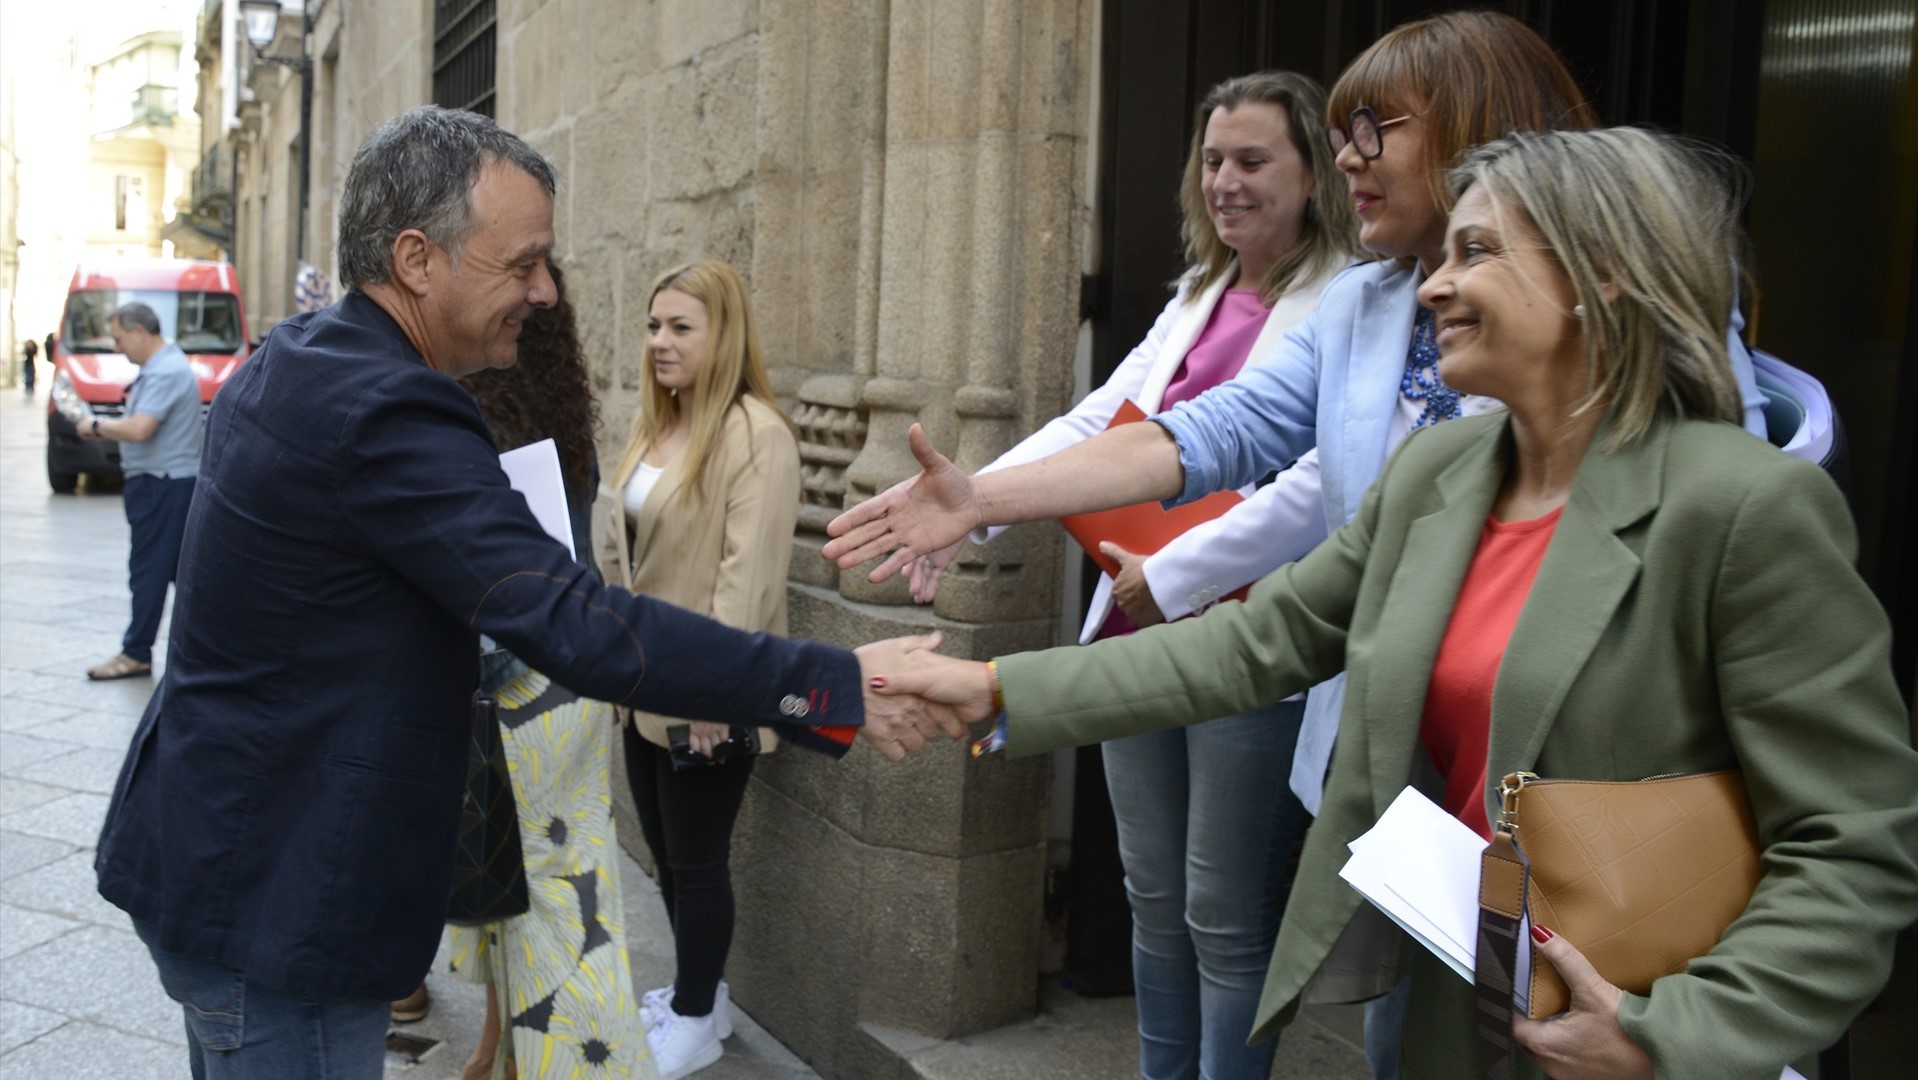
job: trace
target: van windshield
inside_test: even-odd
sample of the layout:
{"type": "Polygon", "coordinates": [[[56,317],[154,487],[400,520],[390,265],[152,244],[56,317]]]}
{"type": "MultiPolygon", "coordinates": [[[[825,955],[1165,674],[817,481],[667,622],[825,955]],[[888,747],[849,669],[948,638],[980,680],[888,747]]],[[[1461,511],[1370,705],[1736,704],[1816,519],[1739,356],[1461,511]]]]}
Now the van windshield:
{"type": "Polygon", "coordinates": [[[188,353],[232,354],[243,349],[236,298],[232,294],[189,291],[131,289],[75,291],[68,296],[62,342],[73,353],[116,353],[108,324],[111,313],[125,304],[137,301],[152,307],[161,323],[161,336],[188,353]]]}

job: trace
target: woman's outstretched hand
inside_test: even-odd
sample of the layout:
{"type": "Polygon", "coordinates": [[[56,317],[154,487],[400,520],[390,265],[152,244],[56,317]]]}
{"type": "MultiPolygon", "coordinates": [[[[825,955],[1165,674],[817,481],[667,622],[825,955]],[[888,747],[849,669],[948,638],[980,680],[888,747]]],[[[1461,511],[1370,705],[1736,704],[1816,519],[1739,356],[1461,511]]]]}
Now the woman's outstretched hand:
{"type": "Polygon", "coordinates": [[[898,761],[943,736],[956,741],[964,738],[968,730],[953,708],[916,696],[883,695],[880,689],[895,672],[907,672],[921,665],[946,660],[934,651],[942,643],[942,635],[936,632],[929,635],[897,638],[868,643],[855,649],[864,685],[864,722],[859,735],[890,761],[898,761]]]}
{"type": "Polygon", "coordinates": [[[995,713],[991,680],[986,662],[957,659],[933,653],[917,653],[910,669],[884,675],[871,681],[869,693],[884,698],[916,700],[929,712],[954,718],[964,724],[972,724],[991,718],[995,713]]]}
{"type": "Polygon", "coordinates": [[[827,527],[831,539],[822,552],[843,570],[884,555],[884,561],[868,575],[871,583],[883,582],[918,559],[944,554],[944,561],[924,568],[922,575],[929,574],[924,598],[915,590],[915,599],[929,600],[937,585],[937,578],[969,531],[981,524],[982,516],[970,477],[934,449],[918,423],[911,426],[908,445],[923,471],[838,516],[827,527]]]}
{"type": "Polygon", "coordinates": [[[1513,1034],[1518,1044],[1555,1080],[1652,1080],[1654,1073],[1650,1058],[1627,1034],[1616,1016],[1624,991],[1605,980],[1577,949],[1548,930],[1533,925],[1538,954],[1554,966],[1571,992],[1568,1012],[1547,1020],[1514,1019],[1513,1034]]]}

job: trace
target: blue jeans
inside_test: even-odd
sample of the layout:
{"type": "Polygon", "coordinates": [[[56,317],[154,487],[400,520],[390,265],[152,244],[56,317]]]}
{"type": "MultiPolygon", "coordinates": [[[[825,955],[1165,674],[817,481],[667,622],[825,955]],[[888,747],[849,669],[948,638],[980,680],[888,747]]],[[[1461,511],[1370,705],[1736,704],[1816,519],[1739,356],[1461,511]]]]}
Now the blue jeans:
{"type": "Polygon", "coordinates": [[[1409,1004],[1410,978],[1400,981],[1394,989],[1383,996],[1365,1002],[1363,1014],[1364,1050],[1375,1080],[1396,1080],[1404,1025],[1409,1004]]]}
{"type": "Polygon", "coordinates": [[[143,474],[126,477],[122,503],[130,528],[129,576],[132,616],[120,651],[133,660],[151,663],[153,646],[160,624],[168,587],[176,578],[185,526],[196,482],[195,478],[167,478],[143,474]]]}
{"type": "Polygon", "coordinates": [[[1307,815],[1286,784],[1304,708],[1301,703],[1279,703],[1251,713],[1105,743],[1103,755],[1133,918],[1133,964],[1141,1046],[1140,1074],[1147,1080],[1265,1080],[1276,1052],[1276,1039],[1254,1048],[1247,1046],[1277,930],[1279,895],[1295,839],[1307,815]]]}
{"type": "Polygon", "coordinates": [[[193,1080],[380,1080],[384,1071],[385,1038],[390,1018],[390,1002],[316,998],[270,989],[248,981],[239,970],[214,961],[161,950],[152,927],[136,919],[133,927],[152,954],[167,994],[183,1007],[193,1080]]]}

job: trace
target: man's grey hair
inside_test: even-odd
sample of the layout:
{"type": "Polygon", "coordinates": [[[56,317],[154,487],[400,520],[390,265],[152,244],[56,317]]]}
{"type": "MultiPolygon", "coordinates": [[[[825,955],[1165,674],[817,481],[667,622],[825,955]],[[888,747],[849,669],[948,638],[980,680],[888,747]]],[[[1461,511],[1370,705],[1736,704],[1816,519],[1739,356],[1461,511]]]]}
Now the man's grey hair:
{"type": "Polygon", "coordinates": [[[133,301],[116,308],[109,316],[110,322],[116,323],[123,329],[139,329],[154,335],[159,335],[162,331],[161,323],[154,309],[144,302],[133,301]]]}
{"type": "Polygon", "coordinates": [[[485,166],[497,161],[518,168],[539,181],[550,196],[556,192],[556,176],[550,163],[527,143],[478,113],[423,105],[376,127],[355,154],[341,198],[338,250],[339,274],[344,289],[353,290],[390,280],[392,248],[400,233],[416,228],[455,259],[471,230],[470,194],[485,166]]]}

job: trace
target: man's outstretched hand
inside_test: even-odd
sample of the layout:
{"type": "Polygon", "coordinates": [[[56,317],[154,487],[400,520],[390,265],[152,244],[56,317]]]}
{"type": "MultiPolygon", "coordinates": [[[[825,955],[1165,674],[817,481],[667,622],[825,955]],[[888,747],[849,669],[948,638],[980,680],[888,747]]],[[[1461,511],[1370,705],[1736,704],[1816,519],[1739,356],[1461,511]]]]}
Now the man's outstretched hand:
{"type": "MultiPolygon", "coordinates": [[[[829,540],[822,552],[843,570],[885,555],[884,561],[869,574],[869,581],[880,584],[918,559],[944,555],[938,567],[941,572],[969,531],[981,524],[982,516],[971,478],[934,449],[919,424],[911,426],[908,443],[923,471],[838,516],[828,526],[829,540]]],[[[936,576],[928,585],[926,600],[936,585],[936,576]]]]}
{"type": "Polygon", "coordinates": [[[860,646],[854,651],[860,662],[865,712],[861,734],[880,754],[896,762],[942,735],[958,741],[967,735],[966,724],[950,705],[911,696],[879,694],[874,681],[883,686],[887,678],[942,659],[935,651],[943,638],[936,632],[930,635],[889,639],[860,646]]]}

